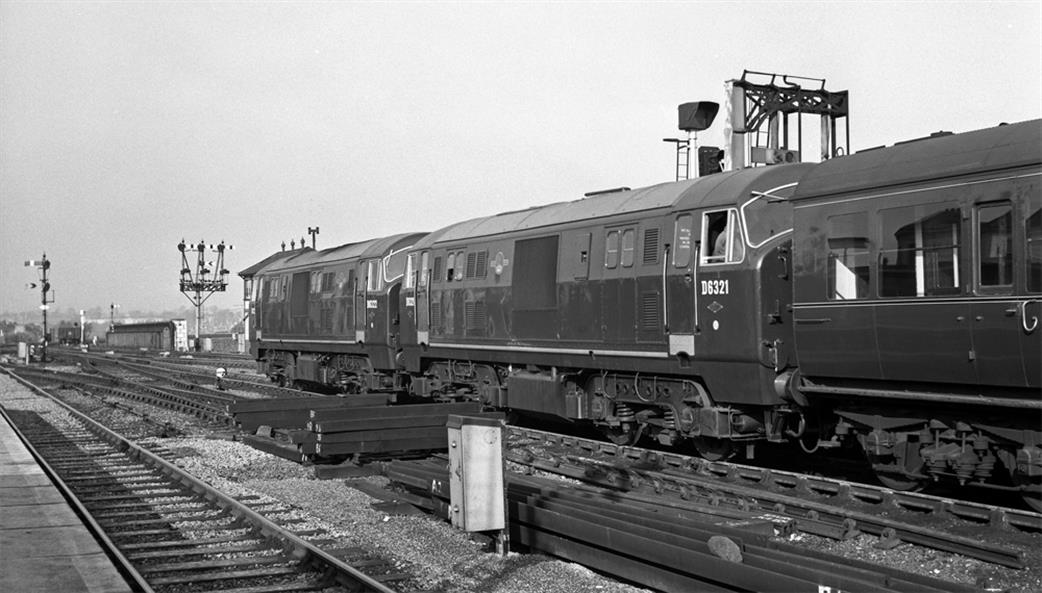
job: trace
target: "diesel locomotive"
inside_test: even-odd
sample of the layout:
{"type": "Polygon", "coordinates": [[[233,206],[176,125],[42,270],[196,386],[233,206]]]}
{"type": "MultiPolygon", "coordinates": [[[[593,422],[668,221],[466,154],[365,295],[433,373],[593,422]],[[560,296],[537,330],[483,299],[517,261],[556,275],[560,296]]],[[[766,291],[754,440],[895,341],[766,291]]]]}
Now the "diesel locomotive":
{"type": "Polygon", "coordinates": [[[655,441],[667,446],[692,446],[705,457],[720,459],[763,443],[797,443],[807,452],[843,446],[861,447],[881,481],[896,489],[917,489],[937,479],[1019,490],[1035,509],[1042,510],[1042,250],[1042,119],[960,134],[943,134],[810,164],[785,164],[743,169],[643,188],[608,190],[574,200],[460,222],[434,232],[397,235],[320,251],[304,248],[275,254],[253,267],[251,345],[262,370],[280,383],[307,383],[349,393],[383,391],[396,399],[473,399],[495,408],[556,417],[597,426],[615,442],[655,441]]]}

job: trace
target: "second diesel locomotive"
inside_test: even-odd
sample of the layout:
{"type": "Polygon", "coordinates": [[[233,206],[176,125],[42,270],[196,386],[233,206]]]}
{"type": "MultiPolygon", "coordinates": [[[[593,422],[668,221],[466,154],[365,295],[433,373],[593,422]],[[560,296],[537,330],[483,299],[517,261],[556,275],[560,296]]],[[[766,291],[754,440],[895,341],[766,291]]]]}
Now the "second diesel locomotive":
{"type": "Polygon", "coordinates": [[[917,488],[936,478],[1018,488],[1037,509],[1042,491],[1042,383],[1039,320],[1042,297],[1042,121],[1032,121],[974,132],[933,137],[826,161],[746,169],[634,190],[620,189],[577,200],[465,221],[432,233],[400,235],[318,252],[306,249],[277,254],[254,267],[252,353],[276,381],[317,383],[346,392],[382,390],[404,396],[443,399],[477,399],[491,406],[593,423],[619,443],[651,438],[665,445],[692,444],[704,457],[725,458],[741,444],[750,454],[755,443],[797,441],[808,451],[848,443],[861,445],[882,481],[896,488],[917,488]]]}

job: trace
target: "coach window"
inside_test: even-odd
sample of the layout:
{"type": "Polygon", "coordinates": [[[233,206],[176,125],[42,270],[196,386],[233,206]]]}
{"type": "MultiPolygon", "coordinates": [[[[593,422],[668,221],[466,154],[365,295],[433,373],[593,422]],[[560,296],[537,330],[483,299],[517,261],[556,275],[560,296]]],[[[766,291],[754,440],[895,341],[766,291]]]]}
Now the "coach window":
{"type": "Polygon", "coordinates": [[[1026,244],[1027,290],[1033,293],[1042,293],[1042,195],[1035,193],[1027,202],[1027,211],[1025,215],[1026,244]]]}
{"type": "Polygon", "coordinates": [[[741,234],[737,222],[738,218],[736,209],[731,209],[712,212],[708,212],[703,215],[703,244],[705,248],[705,252],[701,259],[701,264],[712,264],[733,263],[741,261],[744,257],[744,243],[741,239],[741,234]]]}
{"type": "Polygon", "coordinates": [[[674,245],[673,258],[673,265],[678,268],[686,268],[690,263],[692,249],[693,217],[686,214],[678,217],[675,223],[674,245]]]}
{"type": "Polygon", "coordinates": [[[624,267],[632,267],[634,262],[635,240],[635,233],[634,229],[625,229],[622,234],[621,265],[624,267]]]}
{"type": "Polygon", "coordinates": [[[827,276],[828,298],[832,300],[848,300],[869,297],[869,246],[867,213],[862,212],[828,217],[828,233],[827,237],[828,253],[827,276]]]}
{"type": "Polygon", "coordinates": [[[1012,207],[1009,202],[978,207],[977,226],[978,235],[977,239],[979,284],[982,288],[989,287],[1011,286],[1013,282],[1012,238],[1012,207]]]}
{"type": "Polygon", "coordinates": [[[620,234],[618,230],[608,231],[606,238],[605,259],[605,268],[613,269],[617,267],[619,259],[619,254],[620,234]]]}
{"type": "Polygon", "coordinates": [[[960,293],[961,214],[958,205],[949,203],[937,203],[881,210],[880,214],[882,235],[879,254],[880,295],[886,297],[951,295],[960,293]]]}

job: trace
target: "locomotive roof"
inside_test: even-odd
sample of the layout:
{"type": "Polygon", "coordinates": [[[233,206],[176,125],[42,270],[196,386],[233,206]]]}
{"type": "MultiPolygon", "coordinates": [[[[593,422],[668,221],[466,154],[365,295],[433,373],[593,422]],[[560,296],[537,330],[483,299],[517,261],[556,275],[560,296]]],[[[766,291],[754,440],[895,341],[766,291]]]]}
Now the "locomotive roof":
{"type": "Polygon", "coordinates": [[[664,183],[643,188],[600,194],[577,200],[555,203],[463,221],[433,232],[416,244],[414,248],[424,248],[440,242],[480,237],[553,225],[565,222],[587,220],[629,213],[665,208],[676,210],[737,205],[749,199],[752,191],[766,191],[777,186],[797,181],[811,165],[798,164],[753,168],[715,174],[685,181],[664,183]]]}
{"type": "Polygon", "coordinates": [[[279,252],[246,270],[240,272],[240,276],[246,275],[247,271],[252,270],[253,275],[264,273],[282,272],[306,267],[382,256],[393,250],[398,250],[408,246],[424,235],[424,233],[403,233],[394,235],[346,244],[322,250],[305,248],[289,252],[279,252]]]}
{"type": "Polygon", "coordinates": [[[876,188],[968,174],[1034,165],[1042,163],[1042,119],[1023,122],[956,134],[939,135],[897,144],[891,147],[867,150],[821,163],[802,179],[793,200],[848,193],[870,188],[876,188]]]}

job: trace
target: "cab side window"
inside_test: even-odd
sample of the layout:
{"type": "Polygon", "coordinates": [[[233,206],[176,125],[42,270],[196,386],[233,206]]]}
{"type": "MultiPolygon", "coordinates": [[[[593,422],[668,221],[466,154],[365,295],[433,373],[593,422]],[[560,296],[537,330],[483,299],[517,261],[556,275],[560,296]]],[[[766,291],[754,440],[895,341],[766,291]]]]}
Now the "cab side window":
{"type": "Polygon", "coordinates": [[[733,209],[724,210],[704,213],[703,218],[702,240],[704,246],[701,264],[719,264],[740,262],[744,257],[745,246],[739,229],[737,211],[733,209]]]}

